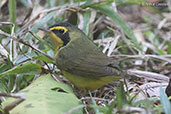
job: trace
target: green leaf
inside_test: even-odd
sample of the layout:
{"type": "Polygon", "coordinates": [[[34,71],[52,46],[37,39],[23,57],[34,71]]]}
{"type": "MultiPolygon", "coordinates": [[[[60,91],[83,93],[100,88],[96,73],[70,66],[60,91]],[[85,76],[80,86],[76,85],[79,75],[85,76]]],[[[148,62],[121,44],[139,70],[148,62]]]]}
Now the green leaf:
{"type": "Polygon", "coordinates": [[[99,114],[99,110],[96,104],[96,102],[93,98],[91,92],[89,90],[89,93],[92,103],[94,106],[93,108],[96,114],[99,114]]]}
{"type": "MultiPolygon", "coordinates": [[[[101,1],[93,4],[100,5],[106,5],[110,4],[114,2],[114,0],[108,0],[104,1],[101,1]]],[[[92,0],[87,0],[87,2],[80,7],[85,8],[86,8],[91,6],[92,4],[92,0]]]]}
{"type": "Polygon", "coordinates": [[[167,50],[167,54],[171,54],[171,42],[168,41],[167,44],[168,48],[165,50],[167,50]]]}
{"type": "Polygon", "coordinates": [[[0,106],[0,113],[3,114],[4,112],[2,108],[0,106]]]}
{"type": "Polygon", "coordinates": [[[160,49],[158,49],[156,50],[158,54],[163,55],[165,55],[164,51],[160,49]]]}
{"type": "Polygon", "coordinates": [[[6,79],[0,79],[0,92],[5,92],[3,93],[8,92],[10,91],[7,83],[5,80],[6,79]]]}
{"type": "Polygon", "coordinates": [[[16,25],[16,0],[9,0],[8,7],[9,9],[10,21],[16,25]]]}
{"type": "MultiPolygon", "coordinates": [[[[114,114],[112,113],[108,113],[108,109],[109,109],[107,106],[103,107],[105,106],[95,105],[97,106],[93,105],[90,105],[90,107],[94,109],[98,109],[100,111],[95,113],[96,114],[114,114]]],[[[113,112],[113,109],[112,110],[113,112]]]]}
{"type": "Polygon", "coordinates": [[[169,101],[167,96],[161,86],[160,89],[160,100],[162,105],[165,112],[165,114],[170,114],[171,110],[171,105],[170,101],[169,101]]]}
{"type": "Polygon", "coordinates": [[[113,101],[108,108],[108,111],[106,111],[107,113],[105,114],[112,114],[114,107],[116,102],[114,101],[113,101]]]}
{"type": "Polygon", "coordinates": [[[84,13],[84,26],[83,30],[86,35],[88,36],[89,34],[89,28],[90,14],[91,14],[90,11],[86,11],[88,12],[84,13]]]}
{"type": "Polygon", "coordinates": [[[157,49],[160,44],[161,44],[158,37],[151,31],[148,31],[144,33],[147,35],[149,41],[150,41],[157,49]]]}
{"type": "Polygon", "coordinates": [[[117,103],[118,108],[122,108],[124,105],[128,104],[127,97],[126,99],[126,95],[123,85],[123,83],[120,83],[120,84],[116,91],[116,98],[118,105],[117,103]]]}
{"type": "Polygon", "coordinates": [[[23,62],[24,62],[28,61],[34,57],[35,57],[39,56],[33,51],[31,52],[30,52],[23,54],[18,55],[13,61],[14,64],[17,65],[23,62]]]}
{"type": "Polygon", "coordinates": [[[41,60],[48,63],[56,64],[55,61],[53,61],[47,57],[43,55],[41,56],[34,57],[34,59],[39,60],[41,60]]]}
{"type": "MultiPolygon", "coordinates": [[[[43,55],[39,55],[34,52],[29,52],[27,53],[23,54],[25,55],[20,55],[12,62],[15,64],[19,64],[23,62],[29,61],[30,59],[41,60],[45,61],[45,62],[54,64],[54,61],[53,61],[47,57],[43,55]]],[[[1,72],[1,68],[0,70],[1,72]]]]}
{"type": "MultiPolygon", "coordinates": [[[[40,77],[36,80],[29,86],[21,91],[20,92],[20,93],[24,93],[26,97],[25,101],[20,104],[11,111],[10,114],[64,114],[75,107],[81,105],[81,101],[76,97],[69,86],[60,82],[55,81],[50,75],[46,75],[40,77]]],[[[7,99],[7,101],[3,103],[3,107],[7,106],[8,105],[16,99],[7,99]]],[[[75,109],[77,110],[73,110],[72,114],[83,114],[82,109],[75,109]]]]}
{"type": "Polygon", "coordinates": [[[117,0],[115,1],[117,6],[130,4],[131,5],[135,4],[138,5],[144,5],[145,6],[148,2],[144,0],[117,0]]]}
{"type": "Polygon", "coordinates": [[[29,63],[30,64],[25,64],[21,66],[17,66],[4,72],[0,74],[0,78],[1,78],[6,75],[14,75],[18,74],[23,75],[32,75],[37,74],[41,72],[41,65],[37,64],[29,63]]]}

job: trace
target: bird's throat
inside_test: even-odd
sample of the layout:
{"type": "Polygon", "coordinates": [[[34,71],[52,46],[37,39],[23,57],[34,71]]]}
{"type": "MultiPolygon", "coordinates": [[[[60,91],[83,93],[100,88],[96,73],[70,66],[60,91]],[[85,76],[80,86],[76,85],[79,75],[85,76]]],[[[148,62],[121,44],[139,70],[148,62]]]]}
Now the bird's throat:
{"type": "Polygon", "coordinates": [[[58,52],[59,49],[61,49],[59,48],[63,46],[64,42],[57,36],[52,32],[53,33],[49,33],[49,35],[54,46],[54,50],[55,58],[57,56],[58,52]]]}

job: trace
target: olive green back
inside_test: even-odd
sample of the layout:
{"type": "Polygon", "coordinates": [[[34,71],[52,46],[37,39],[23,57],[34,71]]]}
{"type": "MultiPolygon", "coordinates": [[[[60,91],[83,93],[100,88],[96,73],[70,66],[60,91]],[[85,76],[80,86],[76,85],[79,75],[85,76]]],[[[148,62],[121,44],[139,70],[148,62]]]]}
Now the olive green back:
{"type": "Polygon", "coordinates": [[[56,60],[58,68],[65,71],[70,73],[74,75],[81,76],[85,76],[89,77],[96,78],[104,76],[118,76],[120,75],[120,71],[117,71],[119,70],[110,66],[117,66],[117,62],[112,60],[100,51],[86,36],[83,32],[75,27],[76,28],[71,28],[70,35],[71,41],[65,46],[60,48],[57,55],[56,60]],[[77,29],[73,31],[71,29],[77,29]]]}

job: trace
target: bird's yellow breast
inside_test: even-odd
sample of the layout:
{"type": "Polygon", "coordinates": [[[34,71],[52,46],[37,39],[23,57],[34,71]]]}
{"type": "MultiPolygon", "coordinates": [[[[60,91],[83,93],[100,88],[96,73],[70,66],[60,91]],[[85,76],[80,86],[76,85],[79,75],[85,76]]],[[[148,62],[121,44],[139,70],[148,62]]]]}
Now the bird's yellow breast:
{"type": "Polygon", "coordinates": [[[74,75],[65,71],[62,71],[63,75],[75,86],[80,89],[87,90],[91,90],[89,91],[95,90],[101,87],[106,84],[115,80],[118,80],[122,77],[116,76],[107,76],[103,77],[95,78],[89,76],[87,77],[74,75]]]}

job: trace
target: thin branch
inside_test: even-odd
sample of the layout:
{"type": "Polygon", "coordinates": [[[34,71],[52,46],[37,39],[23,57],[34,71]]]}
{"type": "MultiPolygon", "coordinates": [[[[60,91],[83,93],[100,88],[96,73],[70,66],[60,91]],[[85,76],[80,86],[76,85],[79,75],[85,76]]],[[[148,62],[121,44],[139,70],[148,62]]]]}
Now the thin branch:
{"type": "Polygon", "coordinates": [[[143,71],[134,69],[129,69],[128,71],[127,69],[127,74],[136,76],[141,78],[142,77],[143,77],[150,80],[161,82],[168,82],[169,81],[169,77],[165,76],[165,75],[152,72],[143,71]]]}
{"type": "Polygon", "coordinates": [[[11,34],[6,33],[1,30],[0,31],[0,35],[2,35],[6,37],[8,37],[14,40],[27,46],[40,53],[47,57],[53,61],[55,60],[44,52],[38,49],[33,46],[32,46],[29,44],[25,42],[21,39],[17,39],[17,37],[15,36],[9,35],[11,34]]]}
{"type": "Polygon", "coordinates": [[[9,114],[9,111],[16,107],[16,106],[22,102],[26,99],[26,97],[24,93],[12,94],[14,93],[8,94],[10,93],[0,93],[0,96],[7,97],[17,98],[17,100],[8,105],[4,108],[5,114],[9,114]]]}
{"type": "Polygon", "coordinates": [[[153,58],[158,59],[171,63],[171,55],[152,55],[148,54],[146,55],[114,55],[109,57],[111,57],[122,58],[120,57],[125,58],[142,58],[140,59],[149,58],[153,58]]]}

